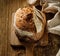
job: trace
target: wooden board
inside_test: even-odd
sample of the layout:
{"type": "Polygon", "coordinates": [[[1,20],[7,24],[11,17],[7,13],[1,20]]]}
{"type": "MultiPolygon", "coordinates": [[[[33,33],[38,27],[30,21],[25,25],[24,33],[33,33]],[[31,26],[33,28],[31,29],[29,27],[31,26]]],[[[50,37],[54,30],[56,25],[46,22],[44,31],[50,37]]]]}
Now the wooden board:
{"type": "MultiPolygon", "coordinates": [[[[23,45],[22,44],[19,40],[15,33],[14,20],[14,14],[16,13],[12,13],[12,18],[11,27],[11,31],[10,40],[10,44],[15,46],[19,45],[23,45]]],[[[44,33],[42,37],[39,41],[41,43],[38,45],[44,46],[48,45],[48,33],[46,28],[48,27],[46,26],[44,33]]],[[[38,44],[38,43],[37,42],[37,44],[38,44]]]]}
{"type": "Polygon", "coordinates": [[[16,46],[14,45],[18,46],[16,45],[22,45],[15,33],[15,29],[13,23],[14,25],[14,13],[12,13],[12,18],[11,29],[10,41],[10,44],[16,46]]]}
{"type": "Polygon", "coordinates": [[[24,44],[20,42],[18,38],[15,33],[14,20],[14,14],[16,13],[12,13],[12,17],[11,28],[11,30],[10,41],[10,45],[15,46],[24,46],[26,49],[26,56],[33,56],[33,51],[34,53],[33,49],[34,51],[34,46],[36,46],[37,45],[40,46],[38,45],[43,46],[49,45],[48,44],[48,33],[47,33],[45,28],[44,34],[41,40],[37,43],[36,44],[36,45],[35,44],[35,43],[32,45],[28,43],[28,44],[27,46],[24,42],[24,44]],[[38,44],[38,43],[39,43],[40,44],[38,44]]]}

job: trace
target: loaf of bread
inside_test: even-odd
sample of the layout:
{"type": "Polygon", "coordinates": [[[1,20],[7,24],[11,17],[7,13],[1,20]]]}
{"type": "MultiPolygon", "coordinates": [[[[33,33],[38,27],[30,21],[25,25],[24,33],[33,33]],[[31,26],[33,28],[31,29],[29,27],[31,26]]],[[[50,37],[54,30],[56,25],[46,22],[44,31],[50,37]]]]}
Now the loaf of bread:
{"type": "Polygon", "coordinates": [[[31,32],[35,32],[36,31],[34,23],[32,19],[33,17],[33,9],[30,7],[26,7],[28,8],[18,9],[15,14],[16,18],[16,22],[15,22],[17,27],[22,30],[31,32]]]}
{"type": "Polygon", "coordinates": [[[42,36],[44,32],[44,28],[46,23],[46,19],[45,16],[43,12],[41,12],[35,8],[35,6],[32,6],[32,7],[25,7],[25,8],[23,8],[22,9],[20,8],[16,11],[16,13],[15,13],[14,24],[17,31],[18,32],[18,35],[21,35],[22,38],[19,38],[22,39],[24,37],[24,39],[26,39],[27,40],[26,37],[29,38],[30,40],[33,40],[36,41],[39,40],[42,36]],[[25,36],[25,37],[24,37],[25,36]]]}

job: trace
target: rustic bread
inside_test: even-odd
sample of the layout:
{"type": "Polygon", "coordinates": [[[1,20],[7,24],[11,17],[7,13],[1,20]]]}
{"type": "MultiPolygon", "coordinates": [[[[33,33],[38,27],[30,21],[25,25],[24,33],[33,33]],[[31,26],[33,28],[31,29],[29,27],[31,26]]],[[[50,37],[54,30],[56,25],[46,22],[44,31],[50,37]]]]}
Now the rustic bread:
{"type": "Polygon", "coordinates": [[[40,10],[37,10],[34,6],[32,7],[26,7],[22,9],[20,8],[16,11],[15,16],[15,20],[14,24],[18,34],[19,35],[21,36],[20,39],[25,38],[23,39],[27,38],[25,39],[29,41],[30,40],[34,40],[35,41],[39,40],[42,36],[43,35],[46,22],[46,18],[44,13],[39,11],[40,10]],[[24,36],[25,36],[25,37],[24,38],[24,36]]]}
{"type": "Polygon", "coordinates": [[[33,15],[33,11],[31,7],[26,7],[28,8],[18,9],[15,14],[16,18],[16,26],[20,29],[25,31],[29,31],[32,32],[30,31],[35,32],[36,31],[34,23],[32,19],[33,15]]]}

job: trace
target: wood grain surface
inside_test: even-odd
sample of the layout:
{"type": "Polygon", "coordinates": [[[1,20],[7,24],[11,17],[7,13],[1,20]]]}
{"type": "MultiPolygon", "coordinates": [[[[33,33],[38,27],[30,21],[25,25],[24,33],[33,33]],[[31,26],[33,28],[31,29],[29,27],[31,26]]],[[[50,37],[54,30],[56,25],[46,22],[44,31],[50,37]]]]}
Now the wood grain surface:
{"type": "MultiPolygon", "coordinates": [[[[9,40],[11,32],[11,27],[12,17],[12,13],[16,11],[17,9],[21,7],[21,8],[27,5],[26,0],[0,0],[0,56],[25,56],[25,50],[24,52],[25,48],[23,47],[18,47],[20,46],[14,47],[13,48],[10,44],[9,40]],[[24,53],[24,55],[21,55],[21,53],[24,53]],[[20,53],[20,54],[19,55],[19,53],[20,53]]],[[[60,46],[60,42],[59,44],[60,40],[60,36],[55,35],[53,34],[49,34],[49,43],[46,47],[36,46],[34,50],[34,56],[55,56],[60,46]]]]}

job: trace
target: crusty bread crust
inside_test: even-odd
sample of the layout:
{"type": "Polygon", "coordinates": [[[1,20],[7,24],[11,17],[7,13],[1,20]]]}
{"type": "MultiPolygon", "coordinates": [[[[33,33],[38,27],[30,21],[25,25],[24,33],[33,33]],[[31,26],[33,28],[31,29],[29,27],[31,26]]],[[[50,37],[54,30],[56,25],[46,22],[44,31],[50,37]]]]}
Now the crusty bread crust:
{"type": "MultiPolygon", "coordinates": [[[[32,7],[26,7],[27,8],[19,9],[16,11],[16,13],[15,13],[15,19],[16,19],[14,24],[16,25],[17,28],[24,31],[31,32],[34,34],[30,37],[28,36],[28,38],[33,39],[35,41],[39,40],[39,39],[41,39],[42,36],[44,32],[44,29],[46,24],[46,18],[44,13],[40,11],[41,16],[44,18],[41,20],[42,26],[41,26],[42,28],[40,32],[36,32],[36,28],[34,22],[32,18],[33,18],[34,11],[32,7]]],[[[28,35],[30,35],[28,34],[28,35]]],[[[38,23],[38,22],[37,22],[38,23]]],[[[40,26],[40,25],[39,25],[40,26]]]]}

